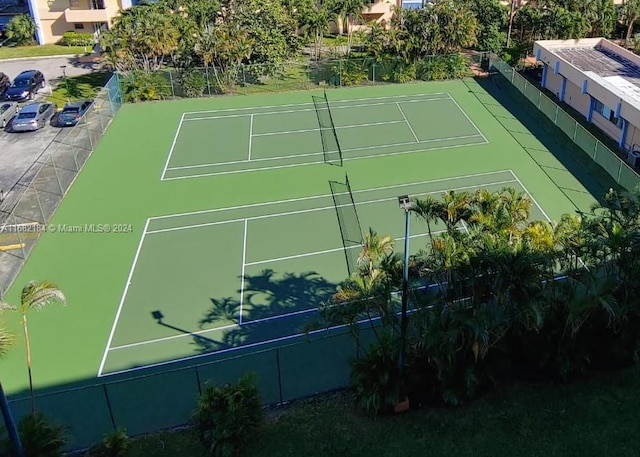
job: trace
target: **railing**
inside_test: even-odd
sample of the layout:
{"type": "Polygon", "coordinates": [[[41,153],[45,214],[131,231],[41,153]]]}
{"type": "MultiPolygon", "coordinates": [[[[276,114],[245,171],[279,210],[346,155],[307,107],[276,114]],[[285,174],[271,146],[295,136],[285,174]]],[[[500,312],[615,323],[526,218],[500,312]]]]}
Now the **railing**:
{"type": "Polygon", "coordinates": [[[492,60],[491,67],[498,72],[556,126],[573,141],[576,146],[592,161],[600,167],[619,185],[628,190],[634,190],[640,183],[640,175],[617,154],[599,140],[554,101],[546,95],[539,89],[502,60],[492,60]]]}
{"type": "Polygon", "coordinates": [[[40,235],[78,174],[122,104],[122,96],[117,75],[113,75],[103,88],[96,96],[93,104],[76,126],[70,129],[61,129],[53,140],[44,150],[36,162],[31,166],[14,187],[3,195],[3,200],[0,204],[0,297],[1,299],[17,275],[40,235]]]}

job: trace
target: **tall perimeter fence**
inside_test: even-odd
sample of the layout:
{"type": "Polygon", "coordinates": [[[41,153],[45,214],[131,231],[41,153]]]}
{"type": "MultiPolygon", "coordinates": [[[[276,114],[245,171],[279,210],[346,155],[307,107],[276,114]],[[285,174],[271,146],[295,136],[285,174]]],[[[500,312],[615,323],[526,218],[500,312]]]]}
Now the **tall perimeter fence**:
{"type": "MultiPolygon", "coordinates": [[[[123,426],[131,436],[180,425],[187,422],[196,406],[198,396],[206,385],[234,382],[245,372],[258,373],[260,391],[264,405],[285,403],[292,400],[345,387],[350,380],[349,360],[357,357],[374,337],[372,331],[363,331],[357,341],[345,327],[312,331],[304,336],[291,337],[284,342],[238,350],[224,355],[200,354],[197,360],[111,375],[63,387],[59,386],[37,394],[36,405],[38,409],[69,428],[72,448],[80,448],[100,441],[104,434],[123,426]]],[[[47,166],[3,217],[10,224],[45,223],[121,104],[122,96],[114,77],[103,91],[87,120],[63,139],[56,139],[42,164],[47,166]]],[[[634,188],[640,180],[637,174],[619,157],[593,136],[552,100],[500,59],[490,64],[497,71],[577,144],[592,161],[604,169],[614,180],[627,189],[634,188]]],[[[273,82],[272,76],[258,84],[244,85],[246,92],[318,88],[319,83],[306,76],[287,85],[273,82]]],[[[378,82],[379,69],[361,65],[360,79],[345,80],[345,74],[341,72],[336,85],[360,85],[378,82]]],[[[29,412],[29,396],[24,393],[10,400],[11,405],[17,417],[29,412]]],[[[178,75],[165,73],[160,76],[170,97],[183,95],[174,82],[178,75]]],[[[216,90],[210,91],[212,79],[205,79],[203,92],[196,96],[214,95],[216,90]]],[[[489,68],[488,55],[476,56],[480,67],[489,68]]],[[[22,259],[36,240],[23,240],[22,259]]],[[[427,79],[446,79],[446,73],[438,75],[432,72],[427,79]]],[[[333,62],[341,69],[350,64],[333,62]]],[[[395,82],[390,78],[381,78],[379,82],[395,82]]],[[[430,59],[430,71],[437,68],[430,59]]],[[[281,74],[295,75],[295,69],[281,74]]],[[[123,88],[132,81],[120,81],[123,88]]]]}
{"type": "Polygon", "coordinates": [[[17,275],[36,242],[71,185],[119,109],[123,102],[118,76],[114,74],[96,96],[93,104],[80,120],[77,125],[69,129],[61,129],[50,143],[46,146],[32,166],[24,173],[13,187],[3,193],[0,203],[0,298],[2,298],[17,275]]]}
{"type": "Polygon", "coordinates": [[[552,99],[546,95],[532,83],[501,59],[491,60],[491,69],[498,72],[556,126],[566,135],[570,138],[577,147],[576,149],[583,152],[589,160],[600,167],[619,185],[628,190],[634,190],[640,183],[640,177],[636,171],[625,162],[624,158],[617,154],[598,139],[552,99]]]}
{"type": "Polygon", "coordinates": [[[407,63],[403,59],[389,58],[379,61],[372,58],[325,60],[306,62],[287,62],[280,64],[242,64],[234,68],[218,68],[214,66],[188,69],[164,69],[150,74],[137,72],[121,73],[121,80],[126,101],[203,97],[229,93],[245,95],[286,91],[319,89],[325,87],[341,87],[371,85],[452,79],[471,75],[468,56],[460,54],[427,56],[417,62],[407,63]]]}

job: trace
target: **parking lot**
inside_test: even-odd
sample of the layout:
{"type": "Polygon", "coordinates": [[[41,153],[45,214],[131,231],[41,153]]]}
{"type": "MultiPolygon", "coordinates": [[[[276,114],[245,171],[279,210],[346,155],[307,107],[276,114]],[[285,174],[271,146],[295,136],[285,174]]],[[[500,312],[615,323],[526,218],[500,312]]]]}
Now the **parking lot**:
{"type": "MultiPolygon", "coordinates": [[[[59,135],[63,136],[67,134],[69,129],[63,129],[49,125],[35,132],[12,133],[6,130],[0,130],[0,191],[4,191],[5,197],[9,197],[8,192],[19,182],[25,185],[29,183],[32,176],[37,170],[37,163],[47,158],[43,156],[46,147],[59,135]]],[[[76,76],[88,73],[97,69],[90,63],[85,64],[77,62],[76,57],[54,57],[48,58],[0,61],[0,72],[4,73],[12,79],[23,71],[33,69],[39,70],[45,75],[46,87],[39,92],[34,101],[43,101],[57,85],[63,81],[63,68],[67,76],[76,76]]],[[[66,100],[56,100],[57,106],[61,109],[66,100]]],[[[23,106],[30,102],[19,104],[23,106]]],[[[3,205],[0,201],[0,210],[3,205]]]]}

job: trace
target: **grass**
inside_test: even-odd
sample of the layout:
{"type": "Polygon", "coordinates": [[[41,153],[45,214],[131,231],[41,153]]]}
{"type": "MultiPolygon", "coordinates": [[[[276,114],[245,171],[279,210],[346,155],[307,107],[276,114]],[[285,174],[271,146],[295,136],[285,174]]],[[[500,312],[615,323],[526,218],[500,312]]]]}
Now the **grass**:
{"type": "Polygon", "coordinates": [[[53,44],[45,44],[47,45],[35,46],[6,46],[0,47],[0,60],[17,58],[40,57],[48,56],[69,55],[85,54],[87,52],[91,51],[91,47],[73,46],[72,47],[53,44]]]}
{"type": "MultiPolygon", "coordinates": [[[[637,456],[640,448],[640,421],[636,408],[640,401],[640,365],[626,370],[596,375],[591,379],[568,385],[519,384],[499,389],[465,407],[418,410],[394,417],[367,418],[355,411],[352,395],[344,392],[296,403],[281,410],[276,410],[267,424],[257,436],[251,437],[246,457],[348,455],[354,457],[415,456],[419,455],[442,456],[599,456],[606,455],[637,456]]],[[[177,457],[204,457],[207,453],[197,442],[197,436],[191,428],[172,432],[163,432],[133,440],[126,457],[168,456],[177,457]]]]}
{"type": "Polygon", "coordinates": [[[47,98],[48,101],[55,103],[59,106],[63,106],[68,100],[72,101],[76,100],[93,99],[112,74],[107,71],[99,71],[73,77],[68,77],[66,83],[64,79],[59,82],[57,86],[47,98]]]}

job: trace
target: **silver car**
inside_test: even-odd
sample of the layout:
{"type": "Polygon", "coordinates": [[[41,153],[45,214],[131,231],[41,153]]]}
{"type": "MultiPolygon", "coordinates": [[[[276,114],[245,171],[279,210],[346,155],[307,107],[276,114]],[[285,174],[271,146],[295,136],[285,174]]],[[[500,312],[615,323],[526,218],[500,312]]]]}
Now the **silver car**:
{"type": "Polygon", "coordinates": [[[33,103],[22,108],[14,119],[11,126],[11,130],[15,132],[32,131],[38,130],[46,125],[48,121],[52,118],[56,111],[55,105],[51,103],[33,103]]]}
{"type": "Polygon", "coordinates": [[[0,102],[0,128],[4,129],[9,122],[15,115],[18,111],[18,104],[15,102],[0,102]]]}

